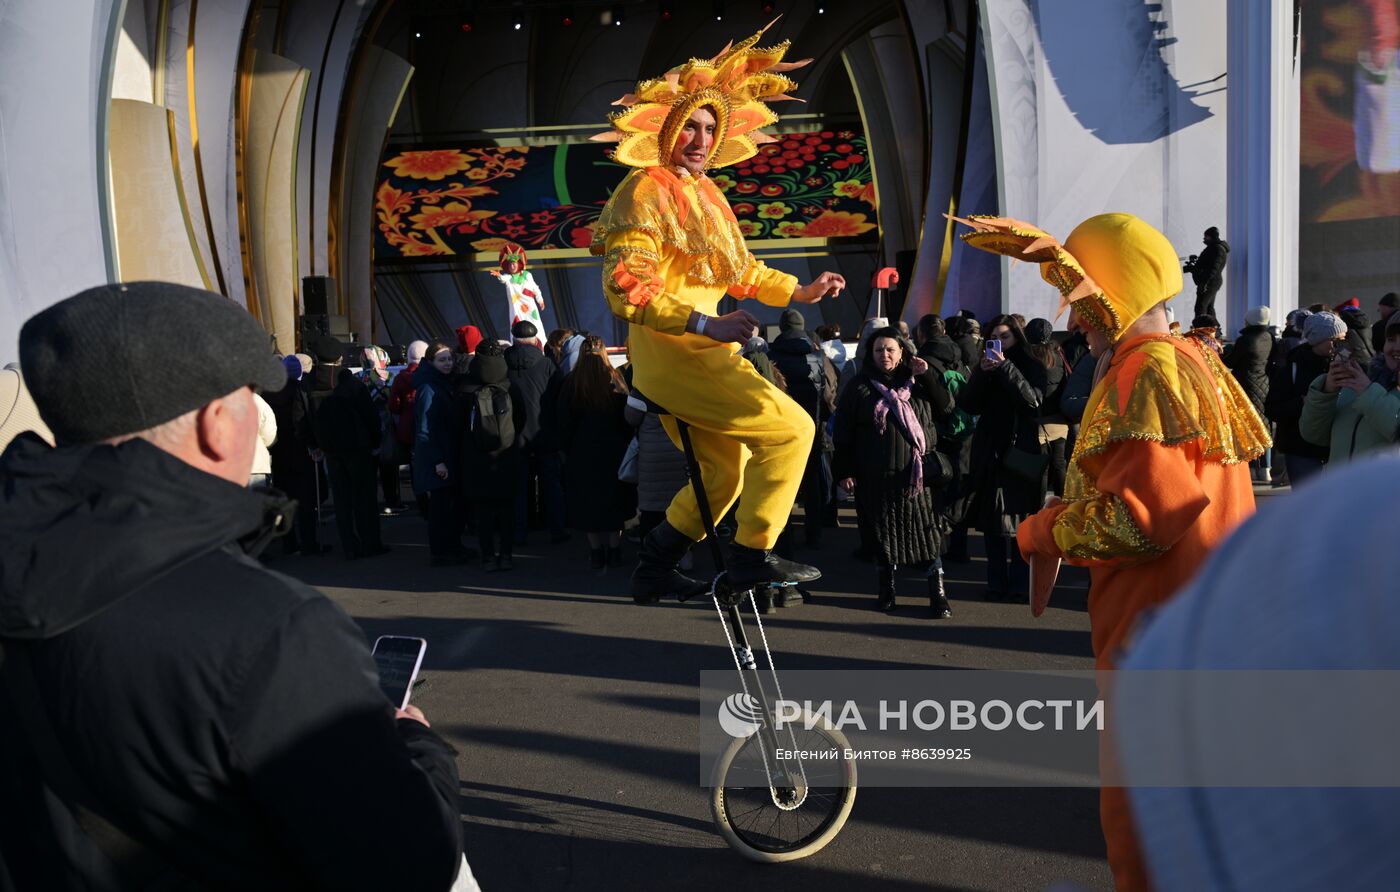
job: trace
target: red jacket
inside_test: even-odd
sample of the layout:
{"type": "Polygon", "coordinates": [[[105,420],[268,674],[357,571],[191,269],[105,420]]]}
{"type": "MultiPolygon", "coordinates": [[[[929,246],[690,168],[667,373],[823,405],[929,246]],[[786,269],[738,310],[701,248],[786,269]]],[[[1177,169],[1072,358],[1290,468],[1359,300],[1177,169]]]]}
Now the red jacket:
{"type": "Polygon", "coordinates": [[[400,443],[411,446],[414,440],[416,389],[413,385],[412,375],[419,363],[412,363],[398,373],[392,384],[388,404],[388,411],[396,417],[396,437],[400,443]]]}

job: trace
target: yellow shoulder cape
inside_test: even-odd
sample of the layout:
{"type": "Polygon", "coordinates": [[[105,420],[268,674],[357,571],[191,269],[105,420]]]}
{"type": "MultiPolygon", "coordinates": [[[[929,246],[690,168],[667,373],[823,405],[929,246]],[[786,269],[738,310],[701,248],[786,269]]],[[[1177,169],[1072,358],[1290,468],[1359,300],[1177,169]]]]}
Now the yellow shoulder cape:
{"type": "Polygon", "coordinates": [[[1099,495],[1083,465],[1084,460],[1105,451],[1113,443],[1125,440],[1142,440],[1174,445],[1200,439],[1205,460],[1226,464],[1249,461],[1263,453],[1270,444],[1268,429],[1234,378],[1211,350],[1201,348],[1192,340],[1176,336],[1160,336],[1130,346],[1130,352],[1098,383],[1088,400],[1066,483],[1065,501],[1094,498],[1099,495]]]}
{"type": "Polygon", "coordinates": [[[626,230],[637,230],[653,236],[658,243],[682,252],[692,260],[688,275],[703,285],[731,286],[740,282],[754,260],[745,243],[733,213],[723,195],[706,176],[693,177],[693,191],[673,172],[658,166],[632,171],[615,190],[605,206],[595,227],[590,249],[593,255],[606,255],[608,238],[615,233],[626,230]]]}

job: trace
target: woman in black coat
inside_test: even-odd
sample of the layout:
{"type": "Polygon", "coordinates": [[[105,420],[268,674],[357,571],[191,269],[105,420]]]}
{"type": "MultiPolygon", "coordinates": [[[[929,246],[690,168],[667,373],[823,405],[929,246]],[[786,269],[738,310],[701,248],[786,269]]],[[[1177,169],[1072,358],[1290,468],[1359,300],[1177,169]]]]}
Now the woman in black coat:
{"type": "Polygon", "coordinates": [[[636,486],[618,481],[619,466],[634,434],[625,419],[627,385],[607,360],[605,343],[598,336],[589,336],[582,346],[577,364],[560,385],[557,401],[557,432],[564,459],[563,476],[567,525],[588,534],[592,569],[621,564],[621,528],[636,512],[636,486]]]}
{"type": "Polygon", "coordinates": [[[1069,375],[1070,368],[1062,351],[1053,341],[1053,324],[1046,319],[1034,317],[1025,326],[1026,350],[1044,366],[1046,378],[1043,399],[1039,408],[1037,433],[1039,441],[1049,458],[1048,471],[1048,489],[1057,496],[1062,495],[1067,472],[1069,421],[1062,411],[1061,400],[1069,375]]]}
{"type": "Polygon", "coordinates": [[[1026,349],[1026,337],[1018,321],[1004,314],[993,319],[988,328],[988,338],[1001,340],[1001,351],[987,347],[967,386],[959,394],[959,407],[980,417],[973,437],[969,519],[984,535],[986,544],[988,599],[1027,596],[1029,570],[1014,541],[1019,523],[1042,507],[1047,489],[1048,459],[1040,442],[1039,412],[1047,390],[1046,366],[1026,349]]]}
{"type": "MultiPolygon", "coordinates": [[[[861,370],[844,389],[834,418],[835,476],[853,491],[861,515],[872,531],[879,574],[877,608],[887,612],[895,608],[895,572],[899,564],[927,563],[930,607],[935,619],[952,616],[944,590],[940,548],[939,516],[934,504],[934,481],[925,479],[924,455],[935,453],[937,417],[952,411],[953,400],[942,380],[892,326],[873,331],[863,353],[861,370]]],[[[929,464],[930,473],[937,467],[936,461],[929,464]]]]}

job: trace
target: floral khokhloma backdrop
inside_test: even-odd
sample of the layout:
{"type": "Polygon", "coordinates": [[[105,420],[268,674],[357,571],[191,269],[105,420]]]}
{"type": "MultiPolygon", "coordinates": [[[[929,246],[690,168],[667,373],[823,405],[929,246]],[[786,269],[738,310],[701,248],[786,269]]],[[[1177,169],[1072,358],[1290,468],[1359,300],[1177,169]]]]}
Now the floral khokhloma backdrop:
{"type": "MultiPolygon", "coordinates": [[[[376,261],[497,251],[507,239],[530,249],[587,248],[602,206],[629,169],[607,159],[605,146],[585,144],[538,147],[479,148],[439,147],[396,148],[387,153],[375,201],[376,261]]],[[[876,199],[864,135],[854,129],[785,134],[744,163],[710,174],[731,204],[744,235],[751,239],[815,237],[875,239],[876,199]]]]}
{"type": "Polygon", "coordinates": [[[1300,217],[1304,223],[1400,216],[1400,53],[1400,0],[1321,0],[1302,5],[1302,42],[1300,100],[1300,217]]]}

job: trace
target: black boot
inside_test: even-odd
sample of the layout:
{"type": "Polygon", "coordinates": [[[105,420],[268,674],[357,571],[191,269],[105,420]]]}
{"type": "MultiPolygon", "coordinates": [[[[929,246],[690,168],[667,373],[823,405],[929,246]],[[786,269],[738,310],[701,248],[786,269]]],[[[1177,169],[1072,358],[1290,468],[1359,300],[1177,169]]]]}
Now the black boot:
{"type": "Polygon", "coordinates": [[[813,582],[821,578],[821,571],[814,567],[787,560],[764,550],[732,545],[729,572],[730,587],[736,592],[744,591],[762,583],[797,584],[813,582]]]}
{"type": "Polygon", "coordinates": [[[948,619],[952,617],[950,605],[944,587],[944,575],[941,570],[932,571],[928,577],[928,584],[931,614],[934,619],[948,619]]]}
{"type": "Polygon", "coordinates": [[[895,609],[896,603],[895,569],[893,565],[887,566],[878,566],[878,581],[876,609],[888,613],[895,609]]]}
{"type": "Polygon", "coordinates": [[[682,601],[708,591],[709,585],[680,573],[677,565],[693,543],[687,536],[664,521],[650,531],[641,543],[638,555],[639,560],[631,578],[631,592],[635,602],[639,604],[653,603],[665,595],[673,593],[682,601]]]}

